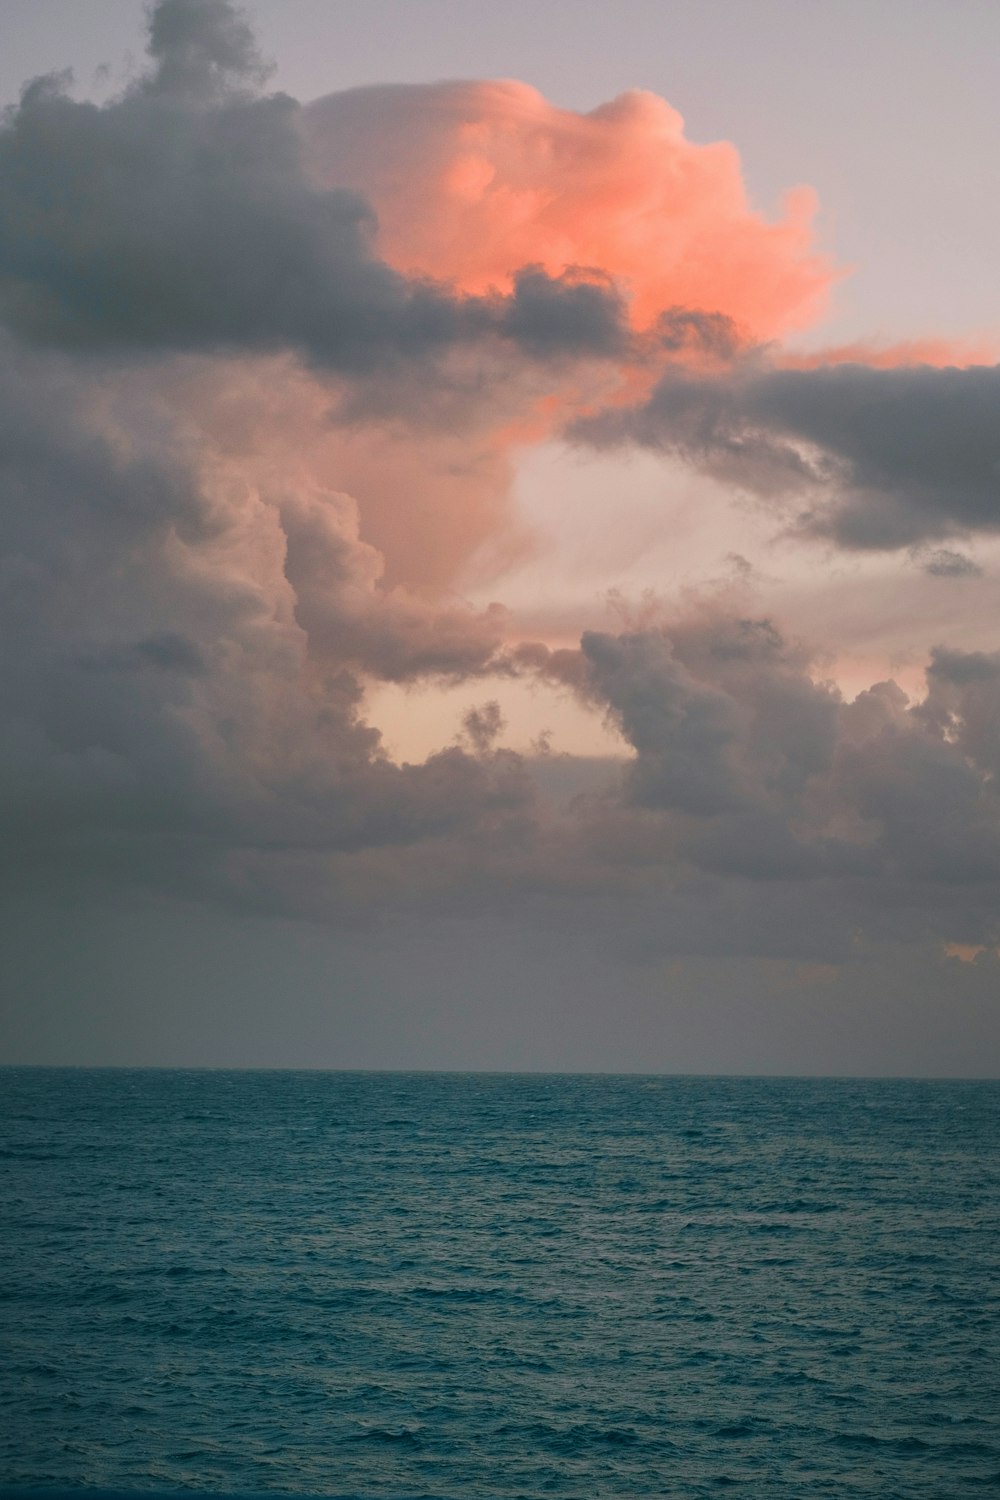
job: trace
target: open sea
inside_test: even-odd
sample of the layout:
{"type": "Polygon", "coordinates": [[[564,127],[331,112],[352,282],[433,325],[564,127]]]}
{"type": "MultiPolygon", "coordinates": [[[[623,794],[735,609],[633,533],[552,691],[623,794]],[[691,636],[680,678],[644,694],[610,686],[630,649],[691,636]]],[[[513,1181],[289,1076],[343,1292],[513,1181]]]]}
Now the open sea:
{"type": "Polygon", "coordinates": [[[369,1500],[675,1496],[812,1497],[952,1498],[1000,1491],[1000,1083],[565,1076],[8,1069],[0,1075],[0,1486],[60,1490],[313,1494],[369,1500]]]}

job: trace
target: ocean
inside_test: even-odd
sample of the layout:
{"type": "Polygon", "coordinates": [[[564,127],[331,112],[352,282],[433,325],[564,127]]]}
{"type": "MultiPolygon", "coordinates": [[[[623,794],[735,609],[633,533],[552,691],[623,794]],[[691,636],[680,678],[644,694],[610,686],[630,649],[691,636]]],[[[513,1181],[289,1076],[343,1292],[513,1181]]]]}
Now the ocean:
{"type": "Polygon", "coordinates": [[[717,1495],[726,1488],[750,1500],[821,1496],[956,1497],[1000,1490],[1000,1083],[609,1076],[11,1069],[0,1071],[0,1485],[17,1489],[304,1494],[378,1500],[717,1495]]]}

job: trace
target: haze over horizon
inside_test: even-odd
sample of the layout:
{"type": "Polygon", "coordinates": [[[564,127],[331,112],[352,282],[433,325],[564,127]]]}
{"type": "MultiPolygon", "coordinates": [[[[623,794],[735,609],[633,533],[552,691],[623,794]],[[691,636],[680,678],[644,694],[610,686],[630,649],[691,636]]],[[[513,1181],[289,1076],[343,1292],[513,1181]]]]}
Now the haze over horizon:
{"type": "Polygon", "coordinates": [[[984,191],[1000,110],[989,79],[1000,15],[969,0],[959,27],[935,5],[840,6],[837,24],[784,0],[700,8],[513,5],[505,14],[420,0],[409,6],[181,0],[101,0],[87,11],[43,0],[7,11],[0,158],[0,606],[4,640],[0,772],[6,879],[0,919],[0,1063],[990,1076],[1000,1072],[1000,329],[991,252],[1000,211],[984,191]]]}

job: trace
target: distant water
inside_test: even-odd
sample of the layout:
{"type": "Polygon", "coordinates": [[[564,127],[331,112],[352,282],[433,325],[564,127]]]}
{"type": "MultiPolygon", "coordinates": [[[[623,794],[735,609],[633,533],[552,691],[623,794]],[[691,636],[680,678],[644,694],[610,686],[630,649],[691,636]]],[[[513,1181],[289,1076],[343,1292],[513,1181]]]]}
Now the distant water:
{"type": "Polygon", "coordinates": [[[611,1077],[10,1070],[3,1071],[0,1145],[0,1481],[6,1485],[402,1497],[703,1497],[728,1489],[749,1500],[815,1496],[956,1497],[1000,1488],[1000,1084],[611,1077]]]}

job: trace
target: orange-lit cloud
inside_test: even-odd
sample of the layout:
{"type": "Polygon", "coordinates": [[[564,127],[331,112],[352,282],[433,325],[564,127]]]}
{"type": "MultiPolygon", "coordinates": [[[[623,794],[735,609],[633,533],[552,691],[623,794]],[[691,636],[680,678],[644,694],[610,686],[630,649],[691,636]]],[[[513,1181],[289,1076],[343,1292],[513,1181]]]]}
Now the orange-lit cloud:
{"type": "Polygon", "coordinates": [[[955,959],[964,964],[974,963],[984,954],[998,954],[1000,950],[992,949],[982,944],[971,944],[955,942],[949,942],[944,945],[944,953],[947,958],[955,959]]]}
{"type": "Polygon", "coordinates": [[[813,322],[822,309],[835,274],[813,241],[814,194],[806,187],[789,192],[780,219],[769,222],[749,206],[738,153],[730,143],[695,144],[685,137],[683,119],[666,101],[649,92],[631,91],[586,114],[557,108],[526,83],[493,81],[357,89],[318,100],[305,112],[313,169],[329,185],[354,187],[369,197],[379,217],[377,248],[399,270],[451,281],[472,294],[510,286],[512,272],[532,263],[557,276],[569,267],[585,267],[614,278],[630,296],[635,326],[648,327],[662,310],[679,305],[726,314],[756,339],[773,338],[813,322]]]}

